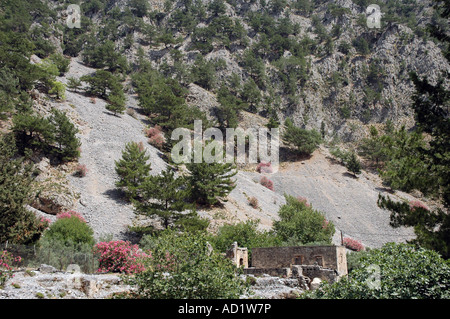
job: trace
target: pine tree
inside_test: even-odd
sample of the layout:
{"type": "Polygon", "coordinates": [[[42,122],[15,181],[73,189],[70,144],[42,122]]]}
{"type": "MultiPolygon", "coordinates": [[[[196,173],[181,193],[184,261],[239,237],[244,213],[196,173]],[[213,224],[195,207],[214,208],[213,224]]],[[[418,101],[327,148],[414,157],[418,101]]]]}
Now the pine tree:
{"type": "Polygon", "coordinates": [[[80,80],[73,77],[69,77],[68,80],[67,87],[72,90],[76,92],[80,89],[81,85],[82,85],[80,80]]]}
{"type": "Polygon", "coordinates": [[[37,218],[32,212],[27,210],[25,206],[30,203],[32,191],[32,166],[24,163],[22,159],[15,156],[16,151],[13,137],[8,135],[0,138],[0,242],[6,242],[24,244],[34,242],[39,238],[40,234],[37,218]]]}
{"type": "Polygon", "coordinates": [[[357,177],[357,175],[361,174],[361,164],[359,160],[354,152],[352,152],[349,157],[346,163],[345,164],[347,169],[356,177],[357,177]]]}
{"type": "Polygon", "coordinates": [[[12,130],[16,139],[16,145],[20,154],[25,154],[25,149],[49,151],[49,146],[54,142],[54,128],[48,119],[41,116],[27,113],[22,113],[20,114],[16,114],[13,118],[13,125],[12,130]]]}
{"type": "Polygon", "coordinates": [[[209,163],[203,162],[201,163],[190,163],[186,165],[191,175],[187,178],[191,199],[200,204],[213,205],[217,204],[221,200],[225,200],[226,196],[234,189],[236,185],[232,179],[238,172],[234,171],[235,167],[233,163],[223,163],[217,162],[209,163]]]}
{"type": "Polygon", "coordinates": [[[108,100],[109,104],[106,105],[106,109],[114,113],[114,115],[117,115],[117,113],[122,114],[125,110],[126,109],[125,104],[125,97],[123,93],[124,92],[118,91],[122,93],[113,93],[109,95],[108,100]]]}
{"type": "MultiPolygon", "coordinates": [[[[423,138],[412,137],[414,143],[405,143],[401,145],[404,149],[406,144],[419,144],[418,147],[408,147],[414,151],[407,158],[409,164],[404,171],[409,175],[404,174],[403,180],[407,180],[417,189],[439,201],[442,207],[431,210],[411,207],[406,203],[401,203],[394,201],[388,197],[379,196],[378,205],[382,208],[391,211],[391,226],[396,227],[414,227],[414,231],[417,237],[414,242],[424,247],[437,251],[446,259],[450,258],[450,216],[449,212],[450,200],[450,134],[449,103],[450,92],[444,84],[450,78],[448,73],[443,74],[446,78],[440,80],[434,85],[430,84],[427,78],[420,79],[414,72],[410,74],[416,90],[413,99],[412,107],[415,112],[416,123],[420,129],[429,134],[430,138],[427,148],[423,143],[423,138]]],[[[444,42],[444,56],[449,59],[450,42],[445,30],[438,26],[430,25],[429,28],[434,36],[444,42]]],[[[436,6],[442,17],[448,19],[450,15],[450,2],[436,2],[436,6]]]]}
{"type": "Polygon", "coordinates": [[[103,70],[98,70],[95,74],[91,75],[87,75],[80,77],[80,80],[89,84],[89,86],[86,90],[87,93],[106,99],[108,98],[108,90],[117,92],[121,90],[122,86],[117,77],[110,72],[103,70]]]}
{"type": "Polygon", "coordinates": [[[318,148],[322,140],[320,133],[315,130],[307,130],[299,127],[295,127],[291,120],[288,118],[285,122],[286,129],[283,135],[283,140],[286,144],[294,146],[299,153],[310,155],[318,148]]]}
{"type": "Polygon", "coordinates": [[[122,157],[119,161],[115,161],[115,169],[120,181],[116,182],[116,186],[123,189],[129,199],[134,199],[140,197],[138,190],[141,185],[149,175],[151,168],[151,164],[146,162],[151,158],[147,155],[142,143],[131,142],[126,144],[125,150],[122,153],[122,157]]]}
{"type": "Polygon", "coordinates": [[[75,126],[70,120],[65,113],[56,109],[52,109],[52,115],[50,118],[50,122],[54,127],[54,141],[56,144],[56,150],[55,152],[60,159],[64,161],[72,160],[78,158],[80,154],[78,150],[81,144],[76,135],[78,133],[78,129],[75,126]]]}
{"type": "Polygon", "coordinates": [[[361,145],[358,148],[359,154],[373,161],[375,161],[376,165],[379,165],[380,161],[385,161],[388,159],[387,155],[388,151],[386,148],[385,142],[387,141],[388,136],[380,136],[378,131],[374,126],[370,126],[370,138],[365,138],[361,141],[361,145]]]}
{"type": "Polygon", "coordinates": [[[184,213],[185,210],[191,208],[185,201],[187,197],[186,192],[183,188],[185,181],[183,177],[175,177],[175,173],[170,169],[163,171],[160,175],[147,177],[144,182],[139,187],[139,192],[143,199],[139,201],[135,201],[136,208],[138,213],[150,217],[157,217],[161,219],[163,227],[166,229],[173,223],[180,223],[181,219],[191,217],[191,213],[184,213]]]}

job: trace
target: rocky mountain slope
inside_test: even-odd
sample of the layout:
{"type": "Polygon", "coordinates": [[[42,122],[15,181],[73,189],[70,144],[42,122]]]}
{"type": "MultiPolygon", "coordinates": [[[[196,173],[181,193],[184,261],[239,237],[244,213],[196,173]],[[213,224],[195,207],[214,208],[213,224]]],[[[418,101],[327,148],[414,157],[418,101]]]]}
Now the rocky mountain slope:
{"type": "MultiPolygon", "coordinates": [[[[89,49],[89,41],[98,37],[100,42],[112,39],[117,51],[124,55],[132,66],[143,57],[167,77],[179,78],[188,91],[186,102],[200,109],[213,120],[219,107],[218,90],[221,86],[233,87],[232,82],[242,88],[253,80],[259,97],[255,103],[256,109],[243,110],[239,116],[241,125],[258,127],[266,124],[269,118],[292,119],[297,126],[318,129],[323,125],[326,141],[355,141],[367,135],[367,125],[391,120],[397,125],[414,125],[410,106],[413,86],[407,72],[413,71],[435,83],[443,71],[450,71],[450,67],[442,54],[440,43],[423,32],[430,21],[438,22],[431,1],[411,2],[380,1],[383,16],[381,28],[369,28],[365,19],[366,2],[346,0],[326,1],[224,1],[220,13],[215,12],[214,1],[146,1],[146,15],[137,13],[136,1],[112,0],[93,5],[82,5],[83,25],[76,54],[70,52],[69,34],[57,31],[56,23],[64,24],[67,16],[65,6],[53,1],[46,2],[56,12],[57,20],[51,21],[48,39],[58,51],[72,55],[69,70],[59,81],[66,84],[71,77],[77,78],[97,71],[83,62],[84,52],[89,49]],[[200,81],[184,76],[179,66],[193,69],[199,56],[216,64],[212,84],[209,88],[200,81]],[[220,36],[228,33],[226,24],[208,39],[198,35],[215,27],[217,23],[230,23],[240,35],[229,43],[220,36]],[[161,33],[170,34],[168,39],[160,39],[161,33]]],[[[324,146],[307,160],[282,163],[282,170],[270,176],[276,188],[272,192],[259,184],[259,174],[251,167],[241,170],[236,177],[237,185],[222,208],[199,212],[201,216],[210,219],[213,230],[221,224],[257,218],[262,228],[269,229],[284,201],[284,194],[306,197],[313,206],[323,212],[337,227],[334,243],[340,243],[340,233],[359,240],[369,247],[378,247],[388,241],[404,241],[412,236],[412,230],[390,228],[389,214],[376,206],[377,194],[387,192],[376,174],[366,172],[358,179],[350,178],[343,167],[333,162],[324,146]],[[258,199],[259,209],[252,208],[248,202],[252,196],[258,199]]],[[[118,117],[105,110],[106,101],[92,98],[67,89],[65,101],[48,100],[43,95],[35,104],[35,109],[44,114],[54,107],[65,110],[80,130],[81,150],[80,164],[86,165],[88,172],[85,178],[74,177],[74,164],[64,165],[54,172],[45,159],[38,160],[42,173],[40,179],[60,177],[58,184],[64,191],[48,190],[49,196],[33,206],[39,214],[53,213],[53,209],[74,209],[82,213],[94,229],[97,237],[111,235],[116,238],[127,238],[127,228],[134,218],[133,207],[121,199],[115,187],[114,161],[119,159],[126,142],[143,142],[150,155],[153,175],[167,167],[159,151],[147,143],[143,130],[149,123],[139,112],[139,101],[127,78],[127,112],[118,117]],[[52,206],[55,201],[61,205],[52,206]]],[[[411,195],[398,192],[395,196],[412,199],[411,195]]],[[[245,94],[236,87],[237,95],[245,101],[245,94]]]]}

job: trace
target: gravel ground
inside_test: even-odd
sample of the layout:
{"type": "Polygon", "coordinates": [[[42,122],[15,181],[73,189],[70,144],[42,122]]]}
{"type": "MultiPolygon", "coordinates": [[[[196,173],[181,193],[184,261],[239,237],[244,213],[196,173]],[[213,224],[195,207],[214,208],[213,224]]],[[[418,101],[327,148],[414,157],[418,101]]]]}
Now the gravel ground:
{"type": "MultiPolygon", "coordinates": [[[[131,224],[134,215],[132,205],[122,200],[115,186],[116,179],[115,166],[115,161],[121,158],[123,150],[127,142],[142,142],[145,146],[150,157],[152,174],[158,173],[166,167],[165,163],[160,157],[160,151],[148,144],[143,131],[145,126],[143,118],[136,113],[136,118],[125,113],[116,117],[105,108],[106,102],[97,98],[95,104],[91,103],[89,97],[67,90],[65,107],[72,110],[80,126],[81,156],[79,160],[79,164],[85,164],[88,170],[87,175],[82,178],[69,176],[70,183],[79,191],[81,197],[75,210],[79,211],[93,228],[96,236],[108,235],[112,234],[117,239],[126,239],[126,227],[131,224]]],[[[76,59],[72,59],[69,72],[60,80],[64,83],[68,77],[78,77],[96,71],[85,66],[76,59]]],[[[137,108],[137,103],[133,97],[128,96],[128,107],[137,108]]]]}
{"type": "MultiPolygon", "coordinates": [[[[337,244],[341,243],[340,230],[344,237],[350,237],[361,241],[365,246],[374,248],[379,247],[388,242],[403,242],[414,237],[412,229],[401,228],[395,229],[389,225],[390,212],[380,209],[377,205],[378,194],[388,195],[396,199],[405,198],[412,199],[413,197],[405,193],[397,192],[393,195],[385,191],[378,176],[364,172],[356,180],[352,175],[348,174],[346,168],[330,160],[326,150],[322,148],[315,152],[310,159],[300,162],[290,162],[283,165],[277,173],[272,174],[270,178],[274,183],[274,192],[280,194],[286,194],[305,197],[312,206],[324,213],[327,218],[334,223],[336,231],[333,241],[337,244]]],[[[247,176],[256,176],[259,174],[247,172],[247,176]]]]}
{"type": "Polygon", "coordinates": [[[52,266],[47,266],[48,270],[35,269],[26,271],[22,270],[14,272],[14,277],[8,280],[5,284],[3,289],[0,289],[0,299],[104,299],[109,298],[115,293],[127,292],[133,289],[131,286],[124,284],[120,275],[114,274],[88,274],[63,272],[54,270],[52,266]]]}

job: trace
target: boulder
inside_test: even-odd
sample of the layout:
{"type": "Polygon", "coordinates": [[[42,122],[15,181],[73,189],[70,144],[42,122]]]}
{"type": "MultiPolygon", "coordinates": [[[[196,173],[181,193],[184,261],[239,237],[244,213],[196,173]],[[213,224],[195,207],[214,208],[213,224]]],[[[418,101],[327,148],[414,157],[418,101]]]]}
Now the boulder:
{"type": "Polygon", "coordinates": [[[310,288],[311,290],[315,290],[318,289],[322,281],[321,279],[316,277],[316,278],[313,279],[310,284],[310,288]]]}

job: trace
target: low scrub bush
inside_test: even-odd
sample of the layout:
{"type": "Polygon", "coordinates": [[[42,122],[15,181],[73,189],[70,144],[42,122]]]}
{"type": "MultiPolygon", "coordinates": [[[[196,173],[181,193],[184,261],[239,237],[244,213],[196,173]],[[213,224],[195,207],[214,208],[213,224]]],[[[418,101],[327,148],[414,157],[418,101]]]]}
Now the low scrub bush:
{"type": "Polygon", "coordinates": [[[273,191],[274,190],[274,186],[272,181],[265,176],[263,176],[260,181],[260,184],[273,191]]]}
{"type": "Polygon", "coordinates": [[[346,237],[346,238],[343,239],[343,243],[345,247],[351,250],[358,251],[358,252],[364,250],[364,245],[360,242],[354,239],[346,237]]]}
{"type": "Polygon", "coordinates": [[[85,177],[87,173],[87,168],[85,164],[78,164],[75,170],[75,175],[79,177],[85,177]]]}
{"type": "Polygon", "coordinates": [[[257,198],[253,197],[252,196],[249,200],[249,205],[254,208],[256,209],[259,208],[259,204],[257,198]]]}
{"type": "Polygon", "coordinates": [[[210,247],[209,241],[204,232],[194,233],[182,233],[172,230],[162,232],[153,244],[152,257],[146,260],[146,270],[129,277],[129,284],[137,285],[136,295],[141,298],[164,299],[214,299],[237,298],[245,292],[246,284],[237,274],[237,268],[231,261],[210,247]]]}
{"type": "Polygon", "coordinates": [[[160,126],[158,125],[153,126],[155,127],[147,128],[145,131],[146,136],[149,138],[148,141],[149,144],[159,149],[161,149],[165,141],[165,140],[162,134],[162,130],[160,126]]]}
{"type": "Polygon", "coordinates": [[[267,162],[260,162],[257,167],[256,170],[258,173],[264,173],[269,174],[273,173],[273,170],[270,162],[266,163],[267,162]]]}

